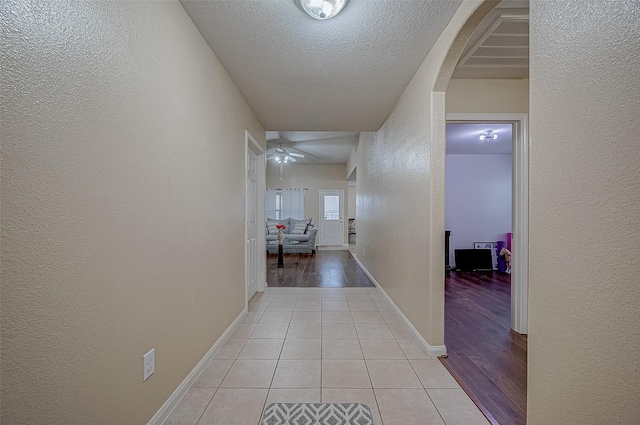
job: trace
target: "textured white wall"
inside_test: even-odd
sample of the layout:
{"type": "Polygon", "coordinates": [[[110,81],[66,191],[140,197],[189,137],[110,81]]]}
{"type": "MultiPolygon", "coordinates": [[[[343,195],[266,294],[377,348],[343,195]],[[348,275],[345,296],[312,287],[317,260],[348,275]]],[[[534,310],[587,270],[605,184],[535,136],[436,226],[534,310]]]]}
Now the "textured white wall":
{"type": "Polygon", "coordinates": [[[584,0],[579,2],[553,1],[531,2],[531,122],[529,338],[528,423],[532,425],[563,424],[640,424],[640,238],[640,8],[636,0],[605,1],[584,0]]]}
{"type": "Polygon", "coordinates": [[[356,199],[357,187],[355,186],[349,186],[348,189],[348,218],[356,218],[356,199]]]}
{"type": "Polygon", "coordinates": [[[511,155],[446,155],[445,190],[445,228],[452,231],[450,241],[450,265],[455,265],[454,249],[472,249],[474,242],[505,240],[504,233],[511,232],[512,220],[512,172],[511,155]]]}
{"type": "Polygon", "coordinates": [[[2,4],[2,127],[2,410],[3,424],[145,424],[244,308],[244,132],[247,128],[264,145],[264,130],[178,2],[26,2],[10,0],[2,4]],[[142,355],[156,347],[156,374],[142,383],[142,355]]]}
{"type": "Polygon", "coordinates": [[[359,140],[354,146],[351,152],[350,152],[349,156],[345,165],[346,169],[346,174],[345,178],[347,178],[348,179],[355,170],[357,174],[356,168],[358,159],[358,146],[359,140]]]}
{"type": "MultiPolygon", "coordinates": [[[[358,183],[357,206],[358,233],[356,251],[358,258],[385,290],[426,341],[431,346],[442,346],[444,341],[444,224],[445,94],[436,90],[441,87],[437,80],[443,77],[442,66],[452,71],[457,58],[448,53],[461,28],[481,3],[476,1],[465,1],[448,25],[411,81],[383,126],[375,133],[361,133],[357,151],[357,177],[358,183]]],[[[465,28],[470,35],[473,28],[465,28]]]]}

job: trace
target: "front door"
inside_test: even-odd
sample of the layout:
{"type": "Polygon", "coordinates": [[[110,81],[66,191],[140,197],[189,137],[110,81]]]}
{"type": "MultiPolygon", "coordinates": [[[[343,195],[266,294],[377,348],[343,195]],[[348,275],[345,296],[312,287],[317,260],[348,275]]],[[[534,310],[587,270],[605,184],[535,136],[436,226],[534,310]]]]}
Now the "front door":
{"type": "Polygon", "coordinates": [[[340,190],[320,190],[320,209],[319,245],[325,245],[342,246],[344,243],[344,226],[343,213],[344,207],[343,205],[344,191],[340,190]]]}
{"type": "Polygon", "coordinates": [[[258,285],[258,210],[258,177],[257,173],[258,163],[258,156],[249,147],[247,158],[246,206],[246,233],[247,237],[246,242],[246,295],[248,300],[256,293],[258,285]]]}

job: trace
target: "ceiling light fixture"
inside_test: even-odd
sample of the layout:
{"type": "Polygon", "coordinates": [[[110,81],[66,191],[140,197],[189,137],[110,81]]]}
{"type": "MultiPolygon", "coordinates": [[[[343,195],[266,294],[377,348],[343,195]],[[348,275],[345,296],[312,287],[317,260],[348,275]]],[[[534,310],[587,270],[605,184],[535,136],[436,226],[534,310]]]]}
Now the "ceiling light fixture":
{"type": "Polygon", "coordinates": [[[491,130],[490,130],[483,132],[479,137],[479,138],[481,141],[488,140],[494,140],[498,138],[498,135],[491,130]]]}
{"type": "Polygon", "coordinates": [[[298,3],[303,10],[310,16],[315,19],[322,20],[330,19],[336,15],[345,7],[349,0],[297,0],[298,3]]]}
{"type": "Polygon", "coordinates": [[[280,164],[280,180],[282,180],[283,169],[284,167],[284,163],[297,162],[296,157],[300,158],[304,158],[304,155],[296,153],[289,152],[281,147],[275,149],[275,153],[269,159],[273,158],[276,162],[280,164]]]}

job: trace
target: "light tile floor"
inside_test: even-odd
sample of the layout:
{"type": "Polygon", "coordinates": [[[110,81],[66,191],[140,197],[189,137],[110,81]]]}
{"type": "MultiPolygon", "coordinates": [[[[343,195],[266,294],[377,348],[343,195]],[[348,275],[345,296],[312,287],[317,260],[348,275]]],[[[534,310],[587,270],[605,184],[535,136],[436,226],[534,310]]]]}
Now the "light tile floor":
{"type": "Polygon", "coordinates": [[[265,406],[275,402],[346,402],[366,403],[372,410],[375,425],[485,425],[489,423],[440,362],[424,353],[406,326],[377,288],[268,288],[265,292],[256,294],[249,304],[249,311],[168,418],[164,425],[258,425],[265,406]]]}

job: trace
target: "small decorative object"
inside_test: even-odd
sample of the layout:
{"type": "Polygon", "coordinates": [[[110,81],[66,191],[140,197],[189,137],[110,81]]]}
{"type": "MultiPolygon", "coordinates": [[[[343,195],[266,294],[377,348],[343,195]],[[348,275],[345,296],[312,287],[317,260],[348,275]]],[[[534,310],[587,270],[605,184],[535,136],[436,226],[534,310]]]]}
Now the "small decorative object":
{"type": "Polygon", "coordinates": [[[284,229],[286,229],[286,225],[282,224],[277,224],[276,227],[278,230],[278,241],[279,245],[283,245],[284,239],[284,235],[282,231],[284,229]]]}
{"type": "Polygon", "coordinates": [[[506,264],[506,273],[509,274],[511,273],[511,252],[507,249],[503,247],[500,252],[499,255],[504,257],[506,264]]]}

